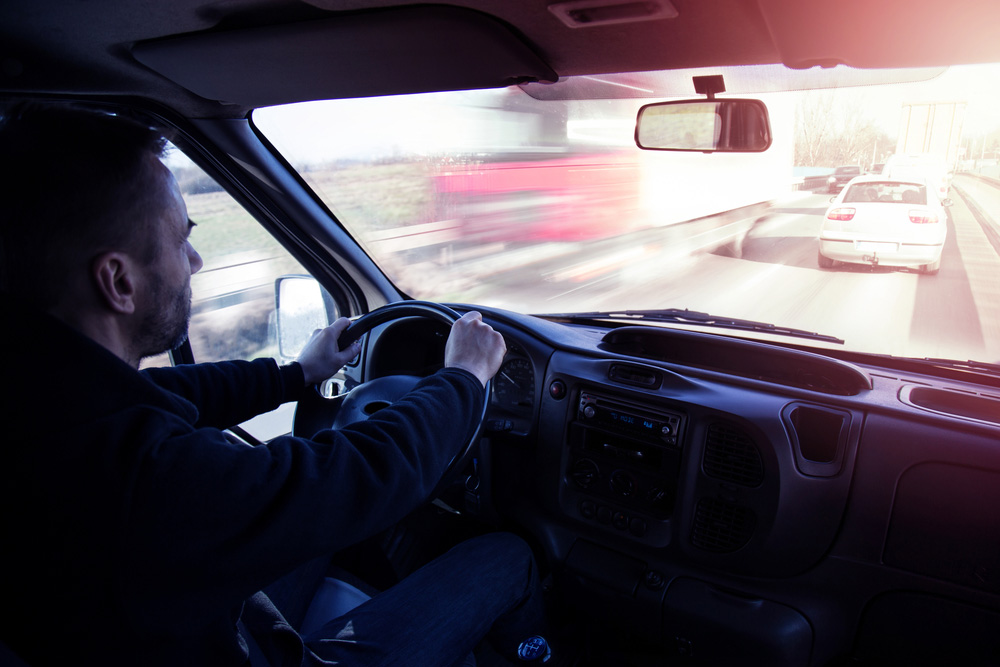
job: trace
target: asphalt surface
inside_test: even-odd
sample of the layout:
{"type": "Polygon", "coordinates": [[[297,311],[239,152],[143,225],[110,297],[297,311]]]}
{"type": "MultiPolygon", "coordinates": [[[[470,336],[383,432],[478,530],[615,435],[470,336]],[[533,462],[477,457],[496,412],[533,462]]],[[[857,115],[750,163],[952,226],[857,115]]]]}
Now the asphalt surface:
{"type": "MultiPolygon", "coordinates": [[[[966,202],[972,200],[979,211],[1000,211],[1000,189],[959,175],[953,190],[954,205],[949,210],[949,232],[939,274],[926,276],[907,269],[843,266],[826,271],[817,266],[817,237],[830,195],[803,193],[781,203],[757,221],[745,239],[738,257],[731,250],[693,249],[664,231],[658,241],[652,232],[638,242],[597,255],[593,246],[581,245],[577,251],[490,276],[490,286],[481,288],[481,301],[519,311],[537,313],[611,309],[688,308],[723,316],[745,318],[832,335],[845,340],[845,347],[853,350],[896,355],[1000,362],[1000,258],[983,229],[982,215],[975,215],[966,202]]],[[[479,303],[475,293],[464,300],[479,303]]]]}

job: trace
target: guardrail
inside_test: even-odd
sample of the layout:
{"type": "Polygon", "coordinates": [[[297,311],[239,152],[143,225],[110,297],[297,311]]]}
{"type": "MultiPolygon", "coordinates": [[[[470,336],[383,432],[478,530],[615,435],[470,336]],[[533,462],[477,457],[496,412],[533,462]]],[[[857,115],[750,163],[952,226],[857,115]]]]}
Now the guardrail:
{"type": "Polygon", "coordinates": [[[794,189],[801,191],[811,191],[825,188],[827,185],[827,181],[829,174],[819,175],[803,177],[794,181],[793,180],[794,189]]]}

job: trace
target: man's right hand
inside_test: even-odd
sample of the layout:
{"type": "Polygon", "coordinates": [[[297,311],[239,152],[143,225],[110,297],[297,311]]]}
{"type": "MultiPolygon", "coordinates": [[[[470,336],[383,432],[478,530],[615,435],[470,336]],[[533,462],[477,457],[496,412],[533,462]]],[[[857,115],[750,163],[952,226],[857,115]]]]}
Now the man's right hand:
{"type": "Polygon", "coordinates": [[[484,384],[493,377],[499,368],[506,351],[506,346],[502,336],[482,320],[481,314],[471,310],[453,324],[445,349],[445,366],[462,368],[471,372],[484,384]]]}
{"type": "Polygon", "coordinates": [[[358,355],[361,349],[360,342],[356,341],[344,350],[339,350],[338,345],[339,336],[350,326],[350,320],[342,317],[326,328],[315,330],[303,348],[297,360],[302,368],[304,379],[307,386],[321,382],[332,376],[342,367],[358,355]]]}

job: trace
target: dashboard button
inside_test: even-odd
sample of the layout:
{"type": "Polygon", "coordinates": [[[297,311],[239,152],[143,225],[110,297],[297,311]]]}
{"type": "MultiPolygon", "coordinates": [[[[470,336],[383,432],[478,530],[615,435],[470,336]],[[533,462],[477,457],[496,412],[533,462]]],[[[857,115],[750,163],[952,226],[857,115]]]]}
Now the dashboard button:
{"type": "Polygon", "coordinates": [[[507,419],[492,419],[494,420],[489,420],[485,423],[485,427],[488,432],[500,433],[501,432],[510,432],[513,428],[513,424],[511,420],[507,419]]]}
{"type": "Polygon", "coordinates": [[[550,395],[553,399],[560,400],[566,396],[567,390],[565,383],[560,380],[556,380],[551,382],[548,389],[550,395]]]}
{"type": "Polygon", "coordinates": [[[645,573],[644,582],[647,588],[654,591],[659,590],[664,586],[665,582],[664,576],[659,572],[655,570],[650,570],[645,573]]]}

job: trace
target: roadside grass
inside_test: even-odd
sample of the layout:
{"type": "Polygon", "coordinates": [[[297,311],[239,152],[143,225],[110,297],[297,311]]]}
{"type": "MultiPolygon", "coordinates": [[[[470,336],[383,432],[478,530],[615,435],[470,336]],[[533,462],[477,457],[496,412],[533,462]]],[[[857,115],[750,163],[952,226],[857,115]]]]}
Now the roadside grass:
{"type": "MultiPolygon", "coordinates": [[[[245,284],[241,278],[251,272],[258,287],[268,289],[280,275],[305,272],[304,268],[243,208],[229,195],[203,175],[187,175],[183,189],[189,217],[197,224],[190,238],[205,264],[198,282],[205,284],[245,284]]],[[[313,168],[302,175],[325,201],[337,203],[334,212],[363,245],[372,232],[428,221],[433,217],[434,192],[430,166],[418,162],[374,165],[329,165],[322,169],[313,168]]],[[[276,355],[273,298],[255,298],[234,306],[220,301],[210,292],[193,295],[203,305],[192,319],[191,342],[197,359],[203,361],[276,355]]],[[[391,263],[391,258],[383,258],[383,264],[391,263]]]]}
{"type": "Polygon", "coordinates": [[[434,192],[431,166],[425,163],[409,162],[402,163],[367,165],[328,166],[303,172],[303,177],[327,204],[342,223],[357,237],[364,239],[373,232],[432,221],[434,214],[434,192]]]}
{"type": "MultiPolygon", "coordinates": [[[[434,216],[433,168],[424,162],[368,165],[330,165],[303,170],[302,175],[339,220],[360,241],[365,242],[373,232],[432,221],[434,216]]],[[[192,235],[192,241],[206,263],[214,265],[225,256],[249,251],[282,252],[278,243],[230,196],[223,191],[199,192],[192,187],[184,194],[190,218],[198,225],[192,235]]]]}

